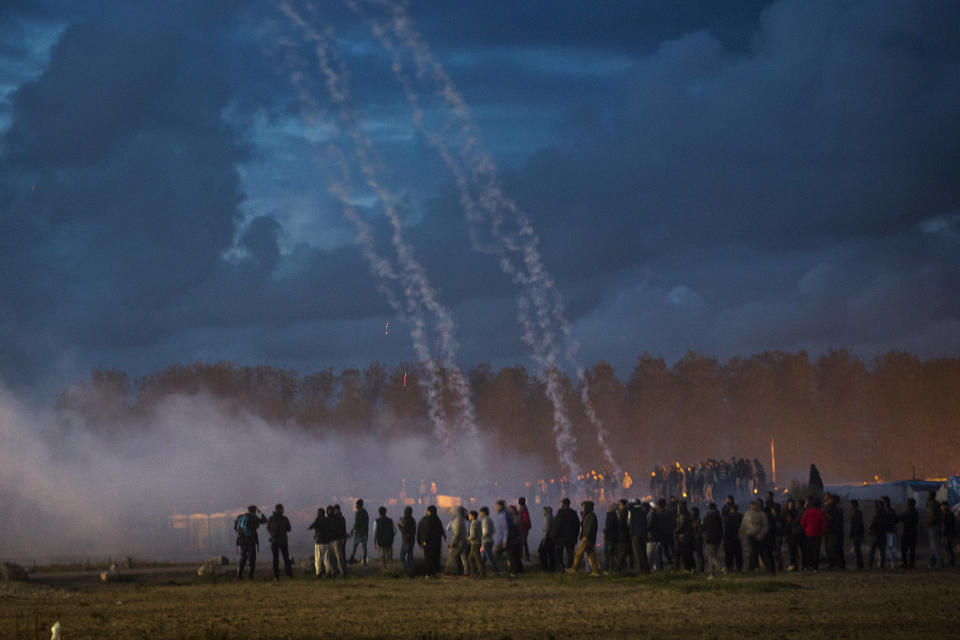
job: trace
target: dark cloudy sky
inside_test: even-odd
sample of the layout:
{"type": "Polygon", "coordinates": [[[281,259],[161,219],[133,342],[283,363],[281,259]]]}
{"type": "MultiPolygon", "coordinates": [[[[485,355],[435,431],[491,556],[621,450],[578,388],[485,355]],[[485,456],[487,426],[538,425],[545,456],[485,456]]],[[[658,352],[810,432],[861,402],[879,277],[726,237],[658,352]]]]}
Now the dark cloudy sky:
{"type": "MultiPolygon", "coordinates": [[[[607,359],[625,376],[643,350],[674,360],[690,349],[725,358],[772,349],[821,351],[843,345],[868,358],[895,348],[929,357],[960,354],[960,8],[955,2],[778,0],[772,2],[411,0],[414,22],[462,92],[497,163],[508,193],[530,215],[586,363],[607,359]]],[[[406,328],[379,294],[340,206],[329,192],[329,101],[310,49],[273,3],[6,0],[0,11],[0,378],[18,388],[56,388],[96,365],[119,366],[137,375],[177,362],[228,359],[308,370],[414,359],[406,328]],[[297,68],[303,73],[310,101],[290,83],[297,68]]],[[[400,199],[417,256],[459,325],[462,365],[530,363],[516,319],[515,289],[490,256],[473,250],[451,174],[410,123],[410,108],[367,21],[333,0],[303,13],[336,36],[347,65],[353,105],[378,150],[383,179],[400,199]]],[[[356,185],[352,196],[379,231],[387,231],[372,193],[356,185]]]]}

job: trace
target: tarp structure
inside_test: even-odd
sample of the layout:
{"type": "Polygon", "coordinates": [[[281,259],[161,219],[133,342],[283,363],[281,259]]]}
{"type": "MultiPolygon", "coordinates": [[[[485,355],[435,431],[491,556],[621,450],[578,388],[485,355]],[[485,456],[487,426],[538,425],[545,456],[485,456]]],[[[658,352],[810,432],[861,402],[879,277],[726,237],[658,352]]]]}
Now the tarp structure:
{"type": "MultiPolygon", "coordinates": [[[[926,503],[928,491],[938,492],[944,485],[944,481],[912,480],[903,480],[892,482],[843,485],[830,485],[825,487],[825,491],[836,494],[844,499],[877,500],[884,496],[888,496],[893,504],[901,505],[905,504],[908,498],[914,498],[920,506],[926,503]]],[[[956,478],[960,483],[960,477],[956,478]]]]}
{"type": "Polygon", "coordinates": [[[945,486],[947,495],[945,499],[946,499],[952,508],[960,503],[960,476],[951,476],[946,479],[945,486]]]}

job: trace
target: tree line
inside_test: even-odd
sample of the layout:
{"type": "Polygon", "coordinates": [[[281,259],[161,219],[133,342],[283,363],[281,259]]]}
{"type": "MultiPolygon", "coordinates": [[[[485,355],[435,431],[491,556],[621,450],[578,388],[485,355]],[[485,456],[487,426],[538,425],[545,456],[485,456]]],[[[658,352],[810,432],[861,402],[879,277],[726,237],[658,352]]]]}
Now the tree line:
{"type": "MultiPolygon", "coordinates": [[[[913,354],[895,351],[866,362],[844,349],[834,349],[813,360],[804,352],[766,351],[748,358],[719,359],[690,352],[671,366],[662,358],[643,353],[626,380],[619,379],[611,366],[602,361],[585,371],[590,401],[606,427],[619,463],[642,483],[652,466],[676,460],[686,464],[709,458],[757,457],[770,472],[771,443],[774,439],[779,481],[800,476],[813,461],[831,482],[939,476],[960,472],[960,358],[920,359],[913,354]]],[[[372,434],[431,434],[416,364],[389,366],[376,361],[365,368],[323,369],[307,374],[266,365],[247,366],[229,362],[177,364],[133,381],[123,370],[100,368],[61,393],[56,406],[95,428],[115,428],[149,412],[170,395],[208,394],[230,412],[246,412],[283,427],[317,433],[372,434]]],[[[488,364],[479,364],[468,372],[479,426],[502,448],[538,455],[547,465],[557,464],[552,435],[553,409],[541,380],[520,364],[495,370],[488,364]]],[[[586,468],[605,468],[594,430],[584,413],[576,380],[563,376],[567,403],[578,446],[577,461],[586,468]]],[[[444,399],[448,414],[455,412],[453,393],[444,399]]]]}

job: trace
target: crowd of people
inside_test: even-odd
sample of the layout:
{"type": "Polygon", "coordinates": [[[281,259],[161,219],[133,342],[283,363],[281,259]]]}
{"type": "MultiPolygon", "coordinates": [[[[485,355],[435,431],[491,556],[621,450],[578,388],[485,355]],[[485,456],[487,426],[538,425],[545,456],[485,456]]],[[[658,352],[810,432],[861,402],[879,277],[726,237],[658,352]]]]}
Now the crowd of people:
{"type": "MultiPolygon", "coordinates": [[[[541,572],[577,572],[586,567],[590,574],[678,570],[715,576],[740,571],[819,571],[823,554],[829,570],[847,569],[845,546],[848,542],[857,568],[916,568],[916,549],[921,523],[926,532],[931,566],[954,566],[955,514],[931,493],[921,514],[912,498],[901,512],[896,511],[887,497],[875,502],[868,527],[857,500],[848,500],[846,518],[839,497],[825,491],[814,466],[804,500],[789,499],[781,506],[772,490],[741,508],[731,493],[720,507],[704,493],[705,511],[674,495],[649,502],[623,498],[609,503],[601,528],[593,500],[583,500],[579,515],[564,496],[557,510],[543,505],[543,527],[537,552],[541,572]],[[602,562],[595,554],[602,533],[602,562]]],[[[498,499],[492,513],[487,506],[471,511],[459,506],[450,508],[445,526],[435,505],[429,505],[418,522],[411,506],[405,506],[402,517],[394,521],[382,505],[372,523],[362,500],[357,500],[350,530],[338,504],[321,508],[307,529],[313,532],[316,577],[346,577],[348,563],[367,565],[370,535],[382,569],[392,569],[394,542],[400,537],[400,569],[412,578],[416,575],[415,552],[422,553],[425,577],[434,579],[442,575],[484,577],[491,573],[517,578],[531,561],[528,539],[533,525],[524,497],[512,505],[498,499]],[[349,538],[354,542],[348,559],[346,551],[349,538]]],[[[291,524],[279,503],[269,519],[254,505],[235,520],[240,558],[237,577],[253,577],[259,541],[257,529],[264,524],[270,537],[274,579],[279,579],[281,557],[286,575],[292,577],[288,541],[291,524]]]]}
{"type": "Polygon", "coordinates": [[[671,465],[662,465],[654,468],[651,473],[650,486],[651,496],[682,496],[692,503],[708,503],[714,501],[714,496],[721,496],[727,494],[758,494],[766,485],[766,477],[764,467],[758,459],[754,458],[752,462],[743,458],[733,458],[729,462],[711,459],[685,467],[678,461],[671,465]]]}

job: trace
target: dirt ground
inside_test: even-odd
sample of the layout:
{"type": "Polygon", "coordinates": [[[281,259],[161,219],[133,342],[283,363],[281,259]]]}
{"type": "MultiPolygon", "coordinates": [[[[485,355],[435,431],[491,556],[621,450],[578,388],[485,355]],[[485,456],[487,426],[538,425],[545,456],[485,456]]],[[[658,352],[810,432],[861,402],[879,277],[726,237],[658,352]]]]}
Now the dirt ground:
{"type": "Polygon", "coordinates": [[[427,580],[378,575],[375,569],[343,579],[316,579],[306,574],[276,582],[268,577],[269,567],[264,565],[253,582],[224,577],[210,581],[179,571],[132,574],[119,583],[101,584],[94,574],[67,576],[35,575],[30,583],[0,583],[0,639],[47,640],[52,622],[61,622],[64,640],[95,639],[128,639],[365,638],[517,638],[729,638],[734,636],[823,638],[956,637],[960,634],[960,570],[836,572],[729,577],[714,580],[677,573],[627,578],[526,574],[516,581],[497,576],[481,580],[450,578],[427,580]]]}

